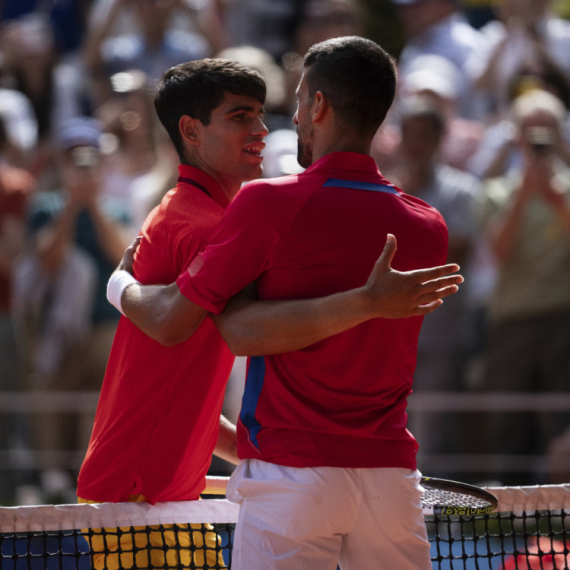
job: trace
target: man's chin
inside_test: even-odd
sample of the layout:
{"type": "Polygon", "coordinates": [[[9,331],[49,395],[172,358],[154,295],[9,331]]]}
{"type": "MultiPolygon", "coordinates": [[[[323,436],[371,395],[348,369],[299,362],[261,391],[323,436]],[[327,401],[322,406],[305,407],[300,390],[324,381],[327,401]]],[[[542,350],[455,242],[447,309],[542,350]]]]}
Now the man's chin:
{"type": "Polygon", "coordinates": [[[312,165],[312,157],[311,157],[304,155],[302,156],[298,155],[297,160],[299,164],[299,165],[305,169],[312,165]]]}
{"type": "Polygon", "coordinates": [[[249,170],[246,174],[243,180],[243,182],[248,182],[254,180],[255,180],[261,177],[263,173],[263,167],[261,164],[249,169],[249,170]]]}

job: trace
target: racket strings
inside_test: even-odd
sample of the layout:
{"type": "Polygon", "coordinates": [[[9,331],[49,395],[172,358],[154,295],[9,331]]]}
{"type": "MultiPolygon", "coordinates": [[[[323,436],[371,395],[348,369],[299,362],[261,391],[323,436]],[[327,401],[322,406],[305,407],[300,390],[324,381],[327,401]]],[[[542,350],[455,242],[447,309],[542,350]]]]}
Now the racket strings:
{"type": "Polygon", "coordinates": [[[428,489],[424,488],[421,498],[422,507],[439,506],[466,507],[485,508],[491,505],[490,501],[476,497],[475,496],[453,491],[448,491],[437,489],[428,489]]]}

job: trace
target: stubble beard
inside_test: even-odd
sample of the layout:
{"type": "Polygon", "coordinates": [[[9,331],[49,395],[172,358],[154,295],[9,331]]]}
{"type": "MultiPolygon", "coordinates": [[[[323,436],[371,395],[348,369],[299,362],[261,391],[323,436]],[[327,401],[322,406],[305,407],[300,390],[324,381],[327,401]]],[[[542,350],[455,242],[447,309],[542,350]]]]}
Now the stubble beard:
{"type": "Polygon", "coordinates": [[[302,136],[297,128],[298,136],[298,141],[297,158],[299,165],[304,168],[308,168],[313,163],[312,156],[313,151],[311,142],[312,140],[312,127],[306,127],[301,130],[305,136],[302,136]]]}

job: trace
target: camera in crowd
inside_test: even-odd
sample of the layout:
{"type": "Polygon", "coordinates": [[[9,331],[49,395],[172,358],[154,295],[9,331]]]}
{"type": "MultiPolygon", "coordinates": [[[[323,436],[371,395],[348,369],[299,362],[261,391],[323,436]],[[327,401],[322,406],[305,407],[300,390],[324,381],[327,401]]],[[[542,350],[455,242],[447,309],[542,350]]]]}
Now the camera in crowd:
{"type": "Polygon", "coordinates": [[[525,131],[525,139],[528,144],[536,155],[541,156],[547,155],[553,152],[556,139],[556,133],[554,129],[550,127],[540,126],[536,126],[532,127],[528,127],[525,131]]]}

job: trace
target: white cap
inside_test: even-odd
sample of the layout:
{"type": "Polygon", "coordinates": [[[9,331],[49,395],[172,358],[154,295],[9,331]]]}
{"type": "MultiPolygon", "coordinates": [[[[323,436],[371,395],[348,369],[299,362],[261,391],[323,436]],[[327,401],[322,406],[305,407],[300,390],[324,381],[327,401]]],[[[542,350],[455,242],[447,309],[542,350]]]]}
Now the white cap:
{"type": "Polygon", "coordinates": [[[450,61],[443,57],[435,55],[424,55],[413,59],[403,72],[402,83],[403,89],[406,94],[412,94],[421,91],[429,90],[446,99],[456,99],[459,95],[460,80],[457,69],[450,61]]]}

